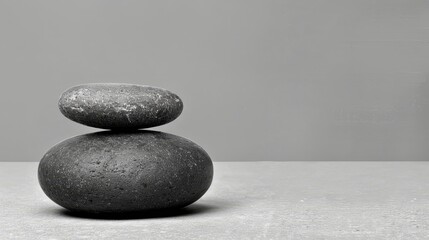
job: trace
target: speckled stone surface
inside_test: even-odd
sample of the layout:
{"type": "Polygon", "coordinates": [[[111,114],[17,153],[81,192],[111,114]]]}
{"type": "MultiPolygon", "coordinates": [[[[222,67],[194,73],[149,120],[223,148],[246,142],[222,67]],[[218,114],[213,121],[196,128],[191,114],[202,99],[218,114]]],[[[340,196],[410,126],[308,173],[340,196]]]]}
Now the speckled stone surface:
{"type": "Polygon", "coordinates": [[[147,86],[113,83],[98,83],[96,84],[86,84],[73,87],[64,92],[58,101],[59,108],[63,115],[74,121],[88,126],[105,129],[137,129],[153,127],[165,124],[170,122],[177,118],[181,113],[183,109],[183,104],[181,99],[175,94],[164,89],[147,86]]]}
{"type": "MultiPolygon", "coordinates": [[[[263,159],[266,162],[244,162],[239,159],[231,159],[239,162],[214,162],[215,173],[212,185],[208,191],[199,201],[168,216],[162,215],[146,217],[146,215],[119,219],[101,218],[94,214],[91,218],[85,214],[72,213],[56,205],[44,195],[37,183],[37,162],[0,162],[0,239],[33,240],[62,239],[60,240],[95,239],[121,240],[160,239],[188,240],[193,239],[216,240],[233,240],[237,239],[274,240],[320,240],[324,239],[353,240],[383,239],[394,240],[429,239],[429,162],[399,161],[328,161],[324,162],[310,161],[273,162],[263,159]]],[[[34,160],[22,158],[22,161],[34,160]]]]}
{"type": "Polygon", "coordinates": [[[77,136],[66,140],[51,148],[44,156],[39,164],[38,175],[40,185],[48,197],[58,204],[72,211],[80,211],[92,213],[120,213],[135,212],[183,207],[196,201],[207,191],[211,183],[213,175],[213,166],[210,158],[204,150],[193,142],[181,137],[161,132],[140,130],[140,131],[126,133],[107,131],[77,136]]]}

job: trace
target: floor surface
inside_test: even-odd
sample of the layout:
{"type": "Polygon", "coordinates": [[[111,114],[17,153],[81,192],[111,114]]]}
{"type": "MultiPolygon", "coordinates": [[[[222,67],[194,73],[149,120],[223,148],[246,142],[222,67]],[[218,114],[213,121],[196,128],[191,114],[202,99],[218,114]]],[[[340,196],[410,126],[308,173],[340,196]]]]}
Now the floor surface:
{"type": "Polygon", "coordinates": [[[198,202],[182,210],[170,214],[133,217],[126,219],[97,219],[74,215],[58,206],[45,196],[37,182],[37,163],[0,163],[0,239],[193,239],[429,239],[429,163],[425,162],[242,162],[216,162],[215,167],[215,177],[211,188],[198,202]]]}

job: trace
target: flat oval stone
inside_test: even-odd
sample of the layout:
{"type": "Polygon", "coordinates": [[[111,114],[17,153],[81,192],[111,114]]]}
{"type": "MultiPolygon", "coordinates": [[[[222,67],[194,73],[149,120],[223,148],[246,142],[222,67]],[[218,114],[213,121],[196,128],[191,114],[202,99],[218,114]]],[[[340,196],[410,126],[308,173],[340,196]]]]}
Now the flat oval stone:
{"type": "Polygon", "coordinates": [[[177,118],[181,113],[183,109],[183,104],[180,98],[176,94],[164,89],[147,86],[113,83],[97,83],[95,84],[86,84],[73,87],[64,92],[59,100],[59,108],[62,114],[71,120],[88,126],[105,129],[136,129],[153,127],[162,125],[170,122],[177,118]]]}
{"type": "Polygon", "coordinates": [[[194,143],[184,138],[170,134],[153,131],[141,131],[132,132],[117,132],[107,131],[77,136],[66,140],[56,145],[46,153],[39,164],[38,173],[39,183],[46,195],[56,203],[69,210],[92,213],[124,213],[176,208],[184,207],[198,200],[208,189],[211,184],[213,173],[213,166],[209,156],[203,149],[194,143]]]}

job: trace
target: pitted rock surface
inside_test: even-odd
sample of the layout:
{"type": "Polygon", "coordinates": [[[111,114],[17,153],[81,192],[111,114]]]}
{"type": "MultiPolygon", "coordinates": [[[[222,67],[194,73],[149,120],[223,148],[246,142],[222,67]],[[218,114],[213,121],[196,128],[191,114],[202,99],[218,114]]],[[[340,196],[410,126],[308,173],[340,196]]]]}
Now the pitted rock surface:
{"type": "Polygon", "coordinates": [[[127,133],[107,131],[77,136],[66,140],[56,145],[45,154],[40,163],[38,173],[39,182],[46,195],[58,204],[70,210],[93,213],[124,213],[184,207],[198,200],[208,189],[211,183],[213,175],[213,166],[210,158],[204,150],[193,142],[181,137],[161,132],[141,130],[127,133]]]}
{"type": "Polygon", "coordinates": [[[71,88],[64,92],[59,100],[59,108],[63,115],[74,121],[88,126],[105,129],[111,129],[120,130],[148,128],[162,125],[170,122],[177,118],[181,113],[183,109],[183,102],[176,94],[164,89],[154,87],[128,84],[110,83],[96,83],[76,86],[71,88]]]}

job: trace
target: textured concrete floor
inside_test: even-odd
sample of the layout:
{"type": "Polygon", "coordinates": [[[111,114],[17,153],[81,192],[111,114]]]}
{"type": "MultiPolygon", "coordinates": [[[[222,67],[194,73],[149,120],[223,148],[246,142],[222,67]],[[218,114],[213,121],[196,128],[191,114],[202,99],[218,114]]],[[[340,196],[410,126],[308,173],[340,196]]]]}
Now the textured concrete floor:
{"type": "Polygon", "coordinates": [[[37,183],[37,163],[0,163],[0,239],[189,239],[429,239],[429,163],[423,162],[236,162],[217,162],[215,166],[215,177],[212,187],[206,195],[196,203],[189,207],[170,215],[132,216],[128,219],[94,219],[71,214],[55,204],[44,195],[37,183]]]}

